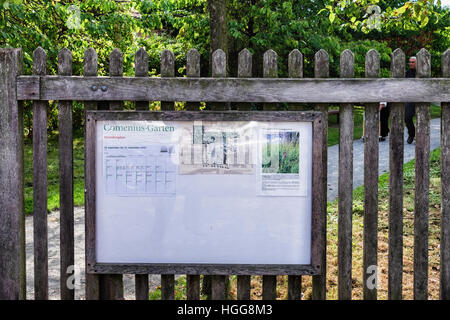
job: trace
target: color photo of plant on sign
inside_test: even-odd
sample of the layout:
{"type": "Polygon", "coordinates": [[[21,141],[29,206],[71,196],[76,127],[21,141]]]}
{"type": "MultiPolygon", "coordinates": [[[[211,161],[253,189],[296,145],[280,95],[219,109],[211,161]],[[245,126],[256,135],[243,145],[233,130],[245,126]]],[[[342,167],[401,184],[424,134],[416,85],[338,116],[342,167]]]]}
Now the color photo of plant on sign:
{"type": "Polygon", "coordinates": [[[280,195],[280,193],[287,195],[298,196],[300,191],[300,172],[299,168],[300,162],[300,149],[299,144],[300,132],[292,129],[263,129],[261,136],[261,195],[280,195]]]}

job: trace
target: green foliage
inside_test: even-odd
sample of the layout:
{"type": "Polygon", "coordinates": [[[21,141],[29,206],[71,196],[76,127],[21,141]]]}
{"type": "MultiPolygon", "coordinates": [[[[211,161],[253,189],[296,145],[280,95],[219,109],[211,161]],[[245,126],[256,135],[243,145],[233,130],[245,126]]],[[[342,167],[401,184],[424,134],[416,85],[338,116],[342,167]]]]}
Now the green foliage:
{"type": "Polygon", "coordinates": [[[440,76],[441,62],[441,54],[450,47],[450,8],[442,7],[440,1],[427,0],[413,1],[407,1],[391,0],[387,1],[371,0],[339,1],[329,0],[324,9],[318,11],[323,18],[328,17],[329,21],[333,20],[334,28],[341,33],[350,33],[353,39],[369,39],[385,43],[390,49],[401,48],[408,57],[414,55],[422,48],[426,48],[430,52],[432,60],[432,76],[440,76]]]}
{"type": "MultiPolygon", "coordinates": [[[[423,47],[430,51],[432,60],[432,77],[440,76],[441,55],[450,45],[450,9],[440,7],[439,1],[423,0],[414,2],[395,0],[384,1],[372,0],[339,1],[333,0],[303,1],[251,0],[227,0],[228,12],[229,50],[228,55],[230,76],[237,76],[237,55],[245,47],[253,53],[253,76],[262,78],[262,57],[265,50],[272,49],[278,53],[278,76],[288,77],[287,56],[292,49],[300,49],[304,56],[304,77],[314,77],[314,55],[320,49],[326,50],[330,57],[330,77],[339,77],[339,56],[344,49],[351,49],[355,55],[355,76],[364,77],[364,61],[366,52],[374,47],[381,55],[381,77],[389,77],[390,52],[397,47],[402,48],[407,56],[415,54],[423,47]],[[370,22],[375,15],[379,15],[380,25],[370,22]],[[380,6],[380,11],[374,9],[373,5],[380,6]]],[[[31,74],[33,51],[40,45],[47,51],[47,66],[49,74],[57,74],[57,57],[60,49],[68,48],[73,54],[73,73],[80,76],[83,72],[83,59],[85,50],[91,46],[98,52],[98,75],[108,75],[109,55],[114,48],[118,48],[124,53],[124,75],[134,76],[134,54],[141,47],[145,47],[149,55],[149,75],[158,76],[160,72],[160,54],[165,48],[174,52],[177,77],[185,74],[186,52],[193,47],[201,53],[201,76],[209,76],[209,14],[206,0],[135,0],[125,1],[103,0],[12,0],[0,2],[0,47],[19,47],[23,49],[25,74],[31,74]]],[[[74,128],[82,134],[83,118],[83,105],[79,102],[74,102],[74,128]]],[[[49,114],[49,133],[57,132],[57,105],[50,101],[49,114]]],[[[32,133],[31,106],[28,101],[25,106],[25,130],[28,135],[32,133]]],[[[151,107],[158,108],[158,103],[154,102],[151,107]]]]}

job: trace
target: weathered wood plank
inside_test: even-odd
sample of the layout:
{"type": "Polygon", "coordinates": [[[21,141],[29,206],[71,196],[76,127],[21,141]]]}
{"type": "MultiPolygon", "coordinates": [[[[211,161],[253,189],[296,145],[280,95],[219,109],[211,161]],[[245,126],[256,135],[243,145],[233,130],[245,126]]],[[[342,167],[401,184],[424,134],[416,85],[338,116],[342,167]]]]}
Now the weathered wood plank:
{"type": "Polygon", "coordinates": [[[262,284],[262,299],[265,300],[276,300],[277,295],[276,290],[276,286],[277,282],[276,275],[263,275],[262,284]]]}
{"type": "MultiPolygon", "coordinates": [[[[375,104],[366,104],[365,109],[364,155],[364,234],[363,257],[363,296],[365,300],[377,300],[377,279],[374,284],[370,277],[374,275],[371,266],[378,266],[378,178],[379,156],[379,142],[378,138],[379,126],[379,103],[375,104]]],[[[377,78],[380,74],[380,57],[377,51],[373,49],[366,54],[365,65],[365,74],[366,78],[377,78]]]]}
{"type": "MultiPolygon", "coordinates": [[[[148,77],[148,71],[149,67],[148,54],[144,48],[140,48],[135,55],[135,77],[148,77]]],[[[149,300],[149,276],[145,274],[136,274],[135,277],[135,292],[136,300],[149,300]]],[[[135,106],[136,110],[149,110],[149,101],[136,101],[135,106]]]]}
{"type": "Polygon", "coordinates": [[[110,274],[112,275],[104,275],[100,276],[99,283],[99,295],[101,300],[124,300],[123,284],[122,275],[110,274]]]}
{"type": "Polygon", "coordinates": [[[252,56],[251,52],[247,49],[246,48],[242,50],[241,50],[238,55],[238,78],[251,78],[252,76],[252,66],[253,68],[252,61],[252,56]]]}
{"type": "Polygon", "coordinates": [[[289,275],[288,278],[288,300],[301,300],[302,296],[301,287],[302,289],[302,278],[301,276],[297,276],[289,275]]]}
{"type": "MultiPolygon", "coordinates": [[[[34,276],[35,300],[48,300],[48,254],[47,211],[47,116],[48,102],[44,101],[33,101],[33,198],[34,260],[34,276]]],[[[46,75],[46,52],[39,46],[33,53],[33,75],[46,75]]]]}
{"type": "MultiPolygon", "coordinates": [[[[278,78],[278,57],[276,52],[270,49],[264,53],[263,58],[263,74],[264,78],[278,78]]],[[[263,291],[262,295],[264,300],[276,300],[276,282],[277,284],[276,276],[264,275],[262,280],[263,282],[263,291]]],[[[278,109],[276,104],[269,104],[265,103],[263,107],[264,111],[274,111],[278,109]]]]}
{"type": "MultiPolygon", "coordinates": [[[[172,51],[165,49],[161,54],[160,60],[161,64],[161,77],[175,77],[175,62],[174,55],[172,51]]],[[[174,274],[161,274],[161,299],[166,300],[174,300],[174,284],[175,278],[174,274]]],[[[161,101],[161,110],[174,110],[174,102],[169,102],[161,101]]]]}
{"type": "MultiPolygon", "coordinates": [[[[187,77],[200,77],[200,53],[195,48],[188,51],[186,57],[186,73],[187,77]]],[[[186,275],[186,295],[188,300],[200,300],[200,275],[186,275]]],[[[200,105],[199,103],[187,102],[185,109],[191,111],[199,110],[200,105]]]]}
{"type": "MultiPolygon", "coordinates": [[[[324,121],[322,134],[323,138],[322,143],[322,153],[323,157],[322,166],[323,181],[322,186],[322,193],[324,197],[323,202],[323,207],[322,218],[324,222],[321,231],[325,247],[322,256],[322,275],[313,276],[312,282],[313,282],[312,298],[315,300],[326,300],[326,224],[327,214],[326,210],[327,200],[327,155],[328,147],[327,143],[328,137],[328,121],[324,121]]],[[[328,54],[325,50],[321,49],[315,55],[314,70],[315,78],[319,78],[321,79],[329,77],[329,58],[328,54]]],[[[328,105],[325,104],[315,105],[315,110],[322,113],[323,119],[328,119],[328,105]]]]}
{"type": "MultiPolygon", "coordinates": [[[[353,114],[353,104],[344,104],[340,106],[339,139],[339,161],[338,194],[339,199],[338,210],[338,283],[338,296],[340,300],[350,300],[352,295],[352,215],[353,193],[353,133],[354,129],[353,114]]],[[[350,78],[354,76],[354,54],[348,49],[343,51],[340,57],[340,76],[343,78],[350,78]]]]}
{"type": "MultiPolygon", "coordinates": [[[[160,57],[161,73],[161,77],[174,77],[175,75],[175,60],[174,55],[171,51],[166,49],[162,52],[160,57]]],[[[169,99],[165,100],[161,99],[147,99],[150,100],[161,100],[161,110],[173,110],[174,108],[174,102],[166,102],[169,101],[174,101],[176,100],[169,99]]],[[[170,90],[170,88],[166,88],[165,90],[170,90]]],[[[180,101],[182,100],[177,100],[180,101]]]]}
{"type": "MultiPolygon", "coordinates": [[[[90,244],[95,243],[95,216],[88,213],[89,210],[95,210],[95,197],[91,193],[95,192],[95,181],[92,181],[92,177],[95,176],[95,168],[93,163],[87,163],[85,160],[85,190],[91,190],[90,194],[85,192],[85,235],[85,244],[86,264],[85,268],[86,276],[86,300],[96,300],[100,299],[99,290],[100,285],[99,280],[100,276],[98,275],[87,273],[87,270],[91,267],[88,263],[88,259],[95,260],[95,253],[94,249],[90,244]]],[[[86,50],[84,58],[84,76],[89,77],[97,76],[97,64],[98,59],[96,51],[94,49],[90,48],[86,50]]],[[[88,110],[97,110],[97,102],[84,102],[85,113],[88,110]]],[[[89,144],[85,139],[85,159],[87,159],[86,155],[90,152],[95,152],[95,144],[89,144]]],[[[85,131],[87,131],[89,127],[95,125],[87,121],[85,131]]]]}
{"type": "Polygon", "coordinates": [[[213,265],[211,264],[116,264],[98,263],[88,267],[88,271],[94,274],[108,274],[112,273],[133,274],[161,274],[165,273],[170,274],[199,274],[222,275],[226,274],[247,275],[277,275],[281,274],[300,275],[312,275],[317,274],[317,268],[310,265],[252,265],[240,264],[236,265],[222,264],[213,265]]]}
{"type": "MultiPolygon", "coordinates": [[[[217,79],[226,78],[227,74],[227,58],[225,53],[222,49],[218,49],[213,52],[211,61],[212,65],[212,75],[213,79],[217,79]]],[[[209,109],[218,111],[219,110],[230,110],[230,105],[228,100],[226,100],[227,103],[209,103],[209,109]]],[[[203,99],[204,102],[209,100],[203,99]]]]}
{"type": "MultiPolygon", "coordinates": [[[[239,52],[238,59],[238,77],[243,78],[252,78],[252,55],[248,49],[244,49],[239,52]]],[[[251,277],[248,275],[237,275],[237,296],[238,300],[250,300],[250,292],[251,284],[250,286],[251,277]]],[[[246,110],[251,110],[251,103],[239,103],[236,108],[241,111],[246,110]]]]}
{"type": "MultiPolygon", "coordinates": [[[[111,77],[122,77],[123,75],[123,54],[119,49],[115,48],[110,54],[109,61],[109,72],[111,77]]],[[[109,104],[109,109],[112,110],[122,110],[124,105],[123,101],[111,101],[109,104]]],[[[107,86],[101,86],[100,89],[101,91],[108,90],[107,86]]]]}
{"type": "MultiPolygon", "coordinates": [[[[270,49],[264,53],[263,58],[263,77],[266,78],[278,78],[278,56],[276,52],[270,49]]],[[[273,104],[265,103],[263,107],[264,111],[273,111],[278,110],[278,104],[273,104]]]]}
{"type": "Polygon", "coordinates": [[[173,274],[161,274],[161,299],[164,300],[174,300],[174,291],[175,275],[173,274]]]}
{"type": "MultiPolygon", "coordinates": [[[[290,78],[303,78],[303,54],[297,49],[293,49],[290,53],[288,57],[288,72],[290,78]]],[[[288,300],[297,300],[301,299],[301,288],[302,280],[301,276],[288,275],[288,300]]],[[[289,110],[301,110],[301,107],[295,104],[289,104],[289,110]]]]}
{"type": "Polygon", "coordinates": [[[311,203],[312,209],[311,234],[311,267],[315,269],[310,275],[326,275],[326,266],[324,262],[324,258],[326,255],[326,235],[323,231],[326,225],[326,190],[327,186],[324,182],[324,175],[323,168],[325,163],[324,158],[323,146],[328,141],[323,138],[323,127],[327,122],[326,118],[322,112],[318,112],[317,117],[313,122],[313,128],[314,146],[312,152],[312,173],[312,190],[313,190],[311,203]]]}
{"type": "MultiPolygon", "coordinates": [[[[195,49],[191,49],[187,52],[186,59],[186,73],[187,77],[196,78],[200,77],[200,53],[195,49]]],[[[187,102],[186,105],[186,110],[192,111],[199,110],[200,105],[199,103],[187,102]]]]}
{"type": "Polygon", "coordinates": [[[136,274],[135,277],[135,294],[136,300],[149,300],[149,278],[147,274],[136,274]]]}
{"type": "MultiPolygon", "coordinates": [[[[415,155],[416,160],[415,165],[415,201],[414,234],[414,300],[428,300],[428,243],[429,221],[429,188],[430,178],[429,174],[430,164],[430,103],[426,104],[416,104],[416,117],[417,121],[416,132],[415,155]]],[[[422,49],[417,55],[417,78],[427,78],[431,77],[431,58],[430,54],[426,49],[422,49]]]]}
{"type": "Polygon", "coordinates": [[[88,112],[98,120],[116,120],[120,121],[125,120],[135,120],[133,121],[144,120],[171,121],[195,121],[193,120],[215,121],[291,121],[295,122],[300,121],[306,121],[310,122],[314,121],[320,117],[319,112],[277,111],[260,112],[246,111],[213,111],[209,110],[201,111],[192,111],[188,113],[171,111],[141,111],[137,112],[119,111],[112,111],[106,112],[93,110],[88,112]]]}
{"type": "Polygon", "coordinates": [[[237,299],[240,300],[250,300],[251,288],[251,276],[249,275],[238,275],[237,278],[237,299]]]}
{"type": "MultiPolygon", "coordinates": [[[[161,54],[160,61],[161,59],[161,77],[175,77],[175,62],[174,55],[172,51],[165,49],[161,54]]],[[[174,274],[161,274],[161,299],[168,300],[174,300],[174,274]]],[[[174,102],[169,102],[161,101],[161,110],[174,110],[174,102]]]]}
{"type": "Polygon", "coordinates": [[[218,49],[212,53],[212,77],[215,78],[223,78],[227,76],[226,63],[227,63],[226,56],[225,52],[221,49],[218,49]]]}
{"type": "MultiPolygon", "coordinates": [[[[238,57],[238,78],[251,78],[252,76],[252,56],[251,52],[247,49],[244,49],[239,52],[238,57]]],[[[238,110],[250,110],[251,108],[251,104],[249,103],[240,103],[236,106],[238,110]]]]}
{"type": "MultiPolygon", "coordinates": [[[[426,102],[431,100],[450,101],[450,79],[439,78],[425,79],[416,79],[412,78],[398,79],[387,78],[373,79],[362,78],[356,79],[307,79],[285,78],[281,79],[263,78],[149,78],[124,77],[120,78],[108,77],[77,77],[44,76],[40,78],[39,100],[80,100],[84,101],[113,100],[151,101],[155,100],[225,102],[251,102],[274,103],[278,102],[321,103],[357,103],[386,101],[397,102],[411,101],[426,102]],[[91,90],[94,85],[100,88],[103,84],[109,88],[106,92],[99,90],[91,90]]],[[[17,84],[18,100],[25,100],[36,99],[36,94],[30,94],[30,91],[36,91],[37,79],[33,76],[19,76],[17,84]]]]}
{"type": "MultiPolygon", "coordinates": [[[[297,49],[293,49],[290,53],[288,57],[288,70],[289,78],[303,78],[303,56],[301,52],[297,49]]],[[[302,106],[301,106],[297,104],[289,104],[289,110],[302,110],[302,106]]]]}
{"type": "MultiPolygon", "coordinates": [[[[144,48],[141,48],[136,52],[135,57],[135,77],[148,77],[149,62],[148,58],[148,54],[145,50],[144,48]]],[[[149,102],[147,101],[135,101],[135,106],[136,110],[148,110],[149,108],[149,102]]]]}
{"type": "MultiPolygon", "coordinates": [[[[213,277],[209,275],[205,275],[203,280],[204,284],[205,294],[212,299],[225,299],[226,294],[224,290],[227,290],[228,276],[213,277]],[[220,293],[223,287],[223,293],[220,293]],[[222,298],[221,298],[223,294],[225,296],[222,298]]],[[[222,78],[226,78],[227,74],[227,58],[225,52],[221,49],[217,49],[212,53],[211,62],[211,73],[213,78],[218,79],[222,78]]],[[[231,106],[227,103],[211,103],[208,105],[208,109],[217,111],[224,110],[229,110],[231,106]]]]}
{"type": "MultiPolygon", "coordinates": [[[[148,55],[144,48],[140,48],[135,55],[135,77],[148,77],[148,70],[149,66],[148,55]]],[[[135,278],[135,292],[136,300],[149,300],[149,276],[145,274],[141,275],[136,273],[135,278]]],[[[135,106],[136,110],[149,110],[149,101],[136,101],[135,106]]]]}
{"type": "MultiPolygon", "coordinates": [[[[69,287],[67,283],[71,274],[67,272],[74,263],[74,211],[73,188],[73,139],[72,116],[72,101],[58,101],[59,160],[60,201],[60,284],[61,300],[73,300],[75,291],[69,287]]],[[[72,75],[72,53],[67,49],[63,49],[59,52],[58,59],[58,74],[64,76],[68,76],[72,75]]]]}
{"type": "Polygon", "coordinates": [[[186,282],[186,292],[187,300],[200,300],[200,275],[187,275],[186,282]]]}
{"type": "Polygon", "coordinates": [[[212,275],[211,278],[211,300],[225,300],[227,295],[226,296],[227,288],[226,283],[226,279],[224,279],[228,276],[222,275],[212,275]]]}
{"type": "MultiPolygon", "coordinates": [[[[404,104],[400,103],[393,103],[390,112],[390,124],[389,155],[389,201],[390,205],[389,216],[389,229],[388,288],[388,298],[391,300],[402,300],[403,246],[403,171],[404,149],[404,104]]],[[[391,78],[401,78],[405,76],[405,55],[401,49],[397,49],[392,53],[391,64],[391,78]]]]}
{"type": "MultiPolygon", "coordinates": [[[[123,300],[124,296],[123,295],[124,290],[123,287],[123,278],[122,274],[109,274],[100,276],[99,281],[99,294],[101,300],[123,300]]],[[[111,77],[121,77],[123,74],[123,55],[120,50],[114,49],[110,55],[110,60],[109,71],[111,77]]],[[[114,110],[123,110],[123,101],[110,101],[109,104],[104,105],[105,109],[114,110]]],[[[100,90],[103,91],[108,90],[107,86],[100,86],[100,90]]]]}
{"type": "MultiPolygon", "coordinates": [[[[440,299],[445,300],[450,300],[450,103],[442,103],[441,106],[441,239],[440,250],[441,254],[440,259],[440,299]]],[[[445,51],[442,57],[442,76],[450,78],[450,49],[445,51]]]]}
{"type": "Polygon", "coordinates": [[[0,187],[2,191],[0,195],[0,241],[1,245],[0,254],[0,300],[14,300],[26,298],[25,265],[25,240],[24,205],[24,171],[23,148],[23,104],[17,101],[16,86],[16,77],[22,73],[23,67],[22,49],[0,49],[0,140],[2,144],[0,151],[0,187]]]}

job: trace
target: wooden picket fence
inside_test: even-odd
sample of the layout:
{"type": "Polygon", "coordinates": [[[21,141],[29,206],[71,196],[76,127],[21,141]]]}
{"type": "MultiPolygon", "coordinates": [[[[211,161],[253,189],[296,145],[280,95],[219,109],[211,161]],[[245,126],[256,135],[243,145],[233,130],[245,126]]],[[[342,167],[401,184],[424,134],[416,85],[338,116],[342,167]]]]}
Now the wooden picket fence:
{"type": "MultiPolygon", "coordinates": [[[[276,110],[276,102],[292,103],[313,103],[316,110],[327,115],[329,103],[340,103],[339,118],[340,139],[339,144],[338,299],[351,299],[352,287],[352,232],[353,104],[363,103],[365,107],[364,182],[365,195],[364,222],[364,270],[377,263],[378,205],[378,101],[392,101],[390,124],[389,217],[389,299],[402,299],[403,231],[403,195],[404,101],[415,101],[417,105],[415,199],[414,299],[428,299],[428,232],[430,129],[430,101],[442,101],[441,135],[442,219],[441,231],[440,298],[450,300],[450,49],[442,55],[442,78],[431,78],[431,55],[423,48],[417,55],[417,79],[405,78],[405,54],[398,48],[392,53],[391,78],[380,79],[380,56],[374,49],[366,54],[365,78],[354,79],[354,54],[347,49],[340,55],[340,79],[329,79],[329,57],[326,51],[320,50],[315,54],[314,79],[303,78],[303,57],[299,50],[293,50],[289,55],[289,79],[278,78],[277,55],[272,49],[264,54],[263,79],[252,78],[252,54],[245,48],[238,56],[238,78],[226,78],[226,56],[222,50],[217,50],[212,57],[212,78],[200,78],[200,55],[194,48],[187,53],[186,78],[175,78],[174,54],[167,49],[161,53],[161,78],[148,78],[148,55],[143,48],[135,54],[135,77],[123,77],[123,54],[117,49],[111,52],[109,66],[110,77],[97,77],[97,53],[89,48],[84,55],[84,76],[72,76],[72,53],[66,49],[61,50],[58,57],[58,76],[48,76],[46,69],[46,53],[41,47],[34,51],[33,76],[22,76],[22,51],[18,49],[0,49],[0,175],[0,299],[25,299],[24,171],[23,152],[23,100],[33,100],[34,274],[35,299],[48,299],[47,200],[47,106],[49,100],[58,100],[59,114],[60,225],[61,299],[74,299],[74,291],[66,286],[69,275],[65,272],[74,262],[74,229],[72,131],[72,100],[84,101],[85,110],[104,108],[119,110],[123,108],[123,101],[135,101],[135,110],[149,110],[149,101],[161,101],[161,110],[174,110],[174,101],[186,101],[186,110],[199,110],[199,102],[208,101],[215,110],[226,110],[229,106],[228,102],[236,103],[240,110],[249,110],[250,103],[264,103],[264,110],[276,110]]],[[[123,275],[108,275],[86,274],[86,299],[123,299],[123,275]]],[[[211,280],[211,299],[225,299],[226,275],[212,275],[211,280]]],[[[135,275],[136,299],[149,299],[149,275],[135,275]]],[[[187,275],[187,299],[200,299],[200,275],[187,275]]],[[[263,275],[263,299],[276,299],[276,275],[263,275]]],[[[314,275],[312,299],[325,299],[327,287],[325,275],[314,275]]],[[[237,299],[250,299],[250,275],[238,275],[237,280],[237,299]]],[[[162,299],[174,299],[174,274],[161,275],[162,299]]],[[[301,276],[288,275],[288,299],[301,299],[301,276]]],[[[377,290],[364,286],[364,299],[377,299],[377,290]]],[[[327,159],[327,126],[324,125],[323,153],[327,159]]],[[[323,188],[325,195],[327,188],[327,160],[323,164],[324,179],[323,188]]],[[[369,274],[363,271],[365,284],[369,274]]],[[[322,213],[326,219],[326,202],[322,213]]],[[[325,253],[322,264],[326,265],[325,253]]]]}

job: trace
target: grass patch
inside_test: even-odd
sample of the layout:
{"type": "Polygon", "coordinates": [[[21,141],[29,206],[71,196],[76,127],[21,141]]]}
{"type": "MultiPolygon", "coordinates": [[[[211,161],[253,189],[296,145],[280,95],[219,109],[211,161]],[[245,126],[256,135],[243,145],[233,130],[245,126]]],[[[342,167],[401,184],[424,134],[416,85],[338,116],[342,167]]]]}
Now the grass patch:
{"type": "MultiPolygon", "coordinates": [[[[47,176],[48,186],[47,207],[49,212],[55,210],[59,209],[59,157],[58,140],[57,137],[48,139],[47,156],[47,176]]],[[[74,165],[73,169],[74,181],[74,206],[80,206],[84,205],[84,141],[82,137],[74,138],[73,145],[73,153],[74,165]]],[[[31,141],[26,141],[24,145],[24,159],[25,181],[25,210],[26,214],[33,214],[33,149],[31,141]]]]}
{"type": "MultiPolygon", "coordinates": [[[[429,299],[439,299],[440,223],[441,194],[440,175],[440,149],[436,149],[431,153],[430,160],[429,233],[429,299]]],[[[403,259],[403,299],[413,299],[414,234],[414,193],[415,161],[413,160],[404,165],[404,198],[403,213],[404,217],[403,240],[404,244],[403,259]]],[[[387,299],[388,291],[388,243],[389,221],[389,173],[384,173],[379,180],[378,259],[380,288],[378,292],[378,299],[382,300],[387,299]]],[[[364,187],[362,186],[354,190],[353,199],[352,277],[353,288],[352,293],[352,299],[363,299],[363,239],[364,187]]],[[[328,204],[327,239],[327,299],[337,299],[338,295],[337,281],[338,269],[338,259],[337,255],[338,233],[337,223],[338,217],[338,200],[328,204]]],[[[311,277],[304,277],[302,291],[307,299],[311,298],[312,290],[311,277]]]]}
{"type": "MultiPolygon", "coordinates": [[[[329,115],[328,120],[328,146],[335,145],[339,143],[339,124],[336,115],[329,115]]],[[[354,131],[353,140],[358,139],[362,137],[363,129],[363,120],[364,108],[360,106],[355,106],[353,110],[354,120],[354,131]]],[[[338,109],[338,107],[330,107],[330,109],[338,109]]]]}

